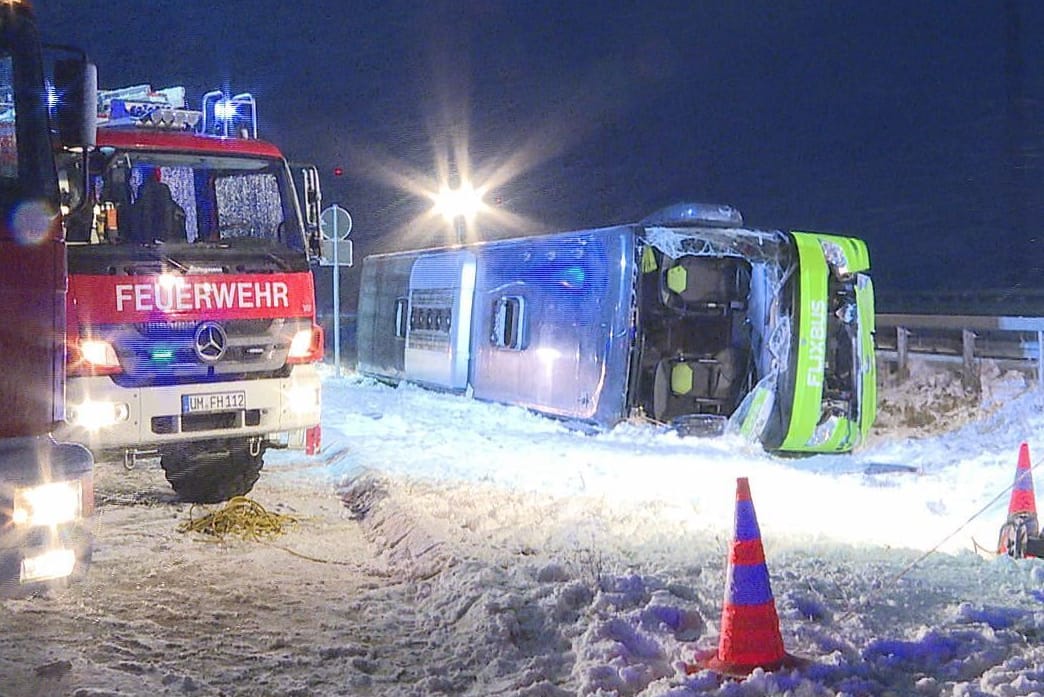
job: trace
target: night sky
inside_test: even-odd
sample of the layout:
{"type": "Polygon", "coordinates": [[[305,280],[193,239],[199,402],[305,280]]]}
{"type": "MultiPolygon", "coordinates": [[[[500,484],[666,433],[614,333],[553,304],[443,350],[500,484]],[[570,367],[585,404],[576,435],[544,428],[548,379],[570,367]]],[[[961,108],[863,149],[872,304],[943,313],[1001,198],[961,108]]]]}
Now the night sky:
{"type": "Polygon", "coordinates": [[[438,177],[438,163],[458,143],[467,143],[467,168],[480,184],[494,172],[513,171],[512,179],[497,178],[486,200],[521,224],[482,226],[486,237],[597,226],[639,219],[663,206],[685,200],[733,204],[753,227],[818,230],[860,236],[869,241],[878,290],[1044,287],[1044,147],[1044,3],[1014,0],[769,2],[627,1],[352,2],[348,0],[182,2],[36,0],[45,40],[82,46],[98,65],[101,87],[184,84],[193,102],[213,87],[252,92],[258,101],[261,136],[280,145],[289,159],[319,164],[326,204],[337,202],[353,212],[356,255],[441,243],[445,230],[416,222],[431,203],[393,182],[438,177]]]}

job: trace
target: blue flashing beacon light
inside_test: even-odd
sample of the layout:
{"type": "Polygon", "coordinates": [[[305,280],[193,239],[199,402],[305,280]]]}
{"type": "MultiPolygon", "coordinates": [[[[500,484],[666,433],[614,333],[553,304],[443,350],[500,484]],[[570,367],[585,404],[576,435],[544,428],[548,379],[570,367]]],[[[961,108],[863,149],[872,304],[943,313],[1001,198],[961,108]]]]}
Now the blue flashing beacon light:
{"type": "Polygon", "coordinates": [[[207,134],[231,137],[257,138],[256,103],[251,93],[242,93],[231,97],[218,89],[205,94],[202,101],[203,113],[203,132],[207,134]]]}
{"type": "Polygon", "coordinates": [[[237,116],[237,107],[235,103],[228,99],[223,99],[216,102],[214,106],[215,117],[217,121],[226,122],[230,122],[237,116]]]}
{"type": "Polygon", "coordinates": [[[57,108],[61,101],[61,96],[56,87],[50,80],[45,81],[46,99],[49,115],[54,116],[57,108]]]}

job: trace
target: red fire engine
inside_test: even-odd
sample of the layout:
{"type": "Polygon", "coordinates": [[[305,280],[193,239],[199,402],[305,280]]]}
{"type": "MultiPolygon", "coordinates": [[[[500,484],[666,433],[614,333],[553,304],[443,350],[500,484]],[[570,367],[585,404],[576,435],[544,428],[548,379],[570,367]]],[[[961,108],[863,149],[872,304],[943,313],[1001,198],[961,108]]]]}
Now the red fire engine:
{"type": "Polygon", "coordinates": [[[40,42],[28,3],[8,0],[0,3],[0,222],[0,355],[4,363],[0,376],[0,596],[23,595],[63,581],[84,571],[91,557],[91,537],[87,524],[94,505],[91,454],[80,445],[57,442],[52,435],[63,416],[66,260],[59,210],[59,196],[51,138],[84,152],[94,135],[93,114],[85,120],[84,105],[94,97],[94,72],[83,57],[62,61],[55,66],[55,86],[67,92],[64,106],[55,110],[56,133],[50,132],[40,42]]]}
{"type": "Polygon", "coordinates": [[[323,355],[323,331],[317,323],[311,251],[317,244],[320,193],[314,168],[304,168],[305,221],[289,165],[277,147],[256,138],[256,110],[252,96],[208,93],[199,112],[184,109],[184,88],[157,90],[146,85],[101,93],[97,146],[82,172],[83,160],[71,157],[63,168],[79,213],[69,217],[69,341],[67,423],[62,435],[107,456],[122,455],[129,467],[139,458],[158,456],[168,481],[184,501],[217,502],[250,491],[259,476],[266,448],[286,447],[317,451],[320,437],[320,379],[316,364],[323,355]]]}

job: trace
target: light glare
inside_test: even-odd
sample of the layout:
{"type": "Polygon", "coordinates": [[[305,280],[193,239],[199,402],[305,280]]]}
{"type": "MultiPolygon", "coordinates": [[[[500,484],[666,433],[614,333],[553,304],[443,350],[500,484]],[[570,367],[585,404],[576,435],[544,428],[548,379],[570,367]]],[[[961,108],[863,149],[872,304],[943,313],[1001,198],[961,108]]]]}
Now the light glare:
{"type": "Polygon", "coordinates": [[[483,198],[484,190],[476,190],[470,182],[462,182],[458,188],[454,189],[444,186],[433,198],[435,210],[449,223],[454,223],[459,217],[470,223],[484,208],[483,198]]]}
{"type": "Polygon", "coordinates": [[[286,406],[289,411],[296,414],[310,413],[319,409],[320,401],[320,394],[319,389],[312,387],[291,387],[285,393],[286,406]]]}
{"type": "Polygon", "coordinates": [[[108,427],[127,420],[129,416],[129,406],[125,403],[120,403],[105,401],[87,401],[83,403],[69,408],[69,423],[93,431],[108,427]]]}
{"type": "Polygon", "coordinates": [[[297,332],[292,339],[289,350],[289,358],[303,358],[308,356],[310,352],[312,341],[312,329],[304,329],[297,332]]]}
{"type": "Polygon", "coordinates": [[[20,583],[30,583],[62,578],[71,575],[75,567],[75,553],[68,549],[56,549],[37,556],[24,559],[21,564],[20,571],[20,583]]]}
{"type": "Polygon", "coordinates": [[[185,279],[180,275],[164,271],[158,276],[158,285],[168,291],[175,291],[185,286],[185,279]]]}
{"type": "Polygon", "coordinates": [[[237,110],[235,103],[231,100],[226,99],[215,102],[214,111],[215,117],[219,120],[227,121],[232,119],[236,116],[237,110]]]}
{"type": "Polygon", "coordinates": [[[12,520],[16,525],[39,526],[50,526],[70,522],[79,517],[81,513],[81,488],[79,482],[56,482],[33,487],[20,489],[15,492],[12,520]]]}
{"type": "Polygon", "coordinates": [[[86,362],[98,367],[112,368],[120,365],[116,352],[110,343],[106,341],[89,339],[85,340],[80,343],[80,351],[83,358],[86,362]]]}

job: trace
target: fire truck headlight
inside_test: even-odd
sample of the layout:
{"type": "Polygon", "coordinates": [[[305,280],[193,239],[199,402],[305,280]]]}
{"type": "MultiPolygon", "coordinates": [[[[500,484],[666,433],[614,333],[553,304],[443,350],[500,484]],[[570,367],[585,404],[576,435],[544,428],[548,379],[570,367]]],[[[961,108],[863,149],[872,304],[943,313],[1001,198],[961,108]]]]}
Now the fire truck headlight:
{"type": "Polygon", "coordinates": [[[307,413],[317,411],[320,407],[320,390],[318,386],[298,387],[294,386],[286,390],[285,395],[285,404],[288,411],[295,413],[307,413]]]}
{"type": "Polygon", "coordinates": [[[20,583],[30,583],[63,578],[72,574],[75,567],[76,559],[74,551],[69,549],[55,549],[34,557],[25,558],[21,563],[20,578],[20,583]]]}
{"type": "Polygon", "coordinates": [[[83,341],[79,344],[79,349],[83,360],[95,367],[100,368],[118,368],[120,365],[116,352],[112,345],[107,341],[87,339],[83,341]]]}
{"type": "Polygon", "coordinates": [[[93,431],[126,421],[129,417],[129,404],[105,401],[87,401],[77,405],[69,405],[66,419],[70,424],[93,431]]]}
{"type": "Polygon", "coordinates": [[[56,482],[15,490],[12,521],[15,525],[28,526],[46,526],[62,524],[75,520],[82,515],[82,486],[79,480],[67,482],[56,482]]]}
{"type": "Polygon", "coordinates": [[[288,358],[293,359],[297,359],[304,358],[310,355],[312,344],[312,329],[304,329],[297,332],[292,339],[289,350],[288,358]]]}

